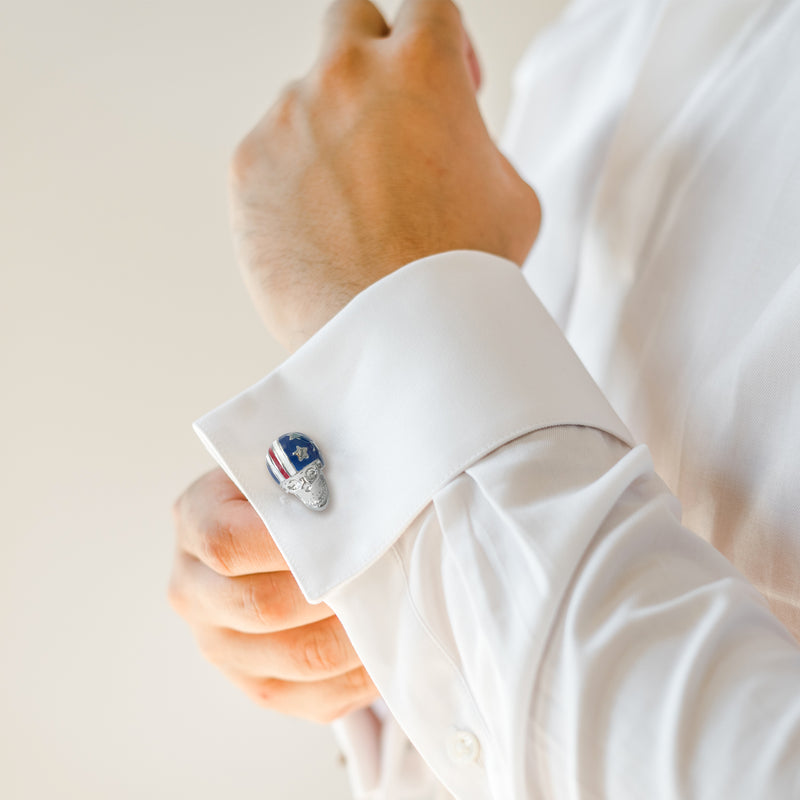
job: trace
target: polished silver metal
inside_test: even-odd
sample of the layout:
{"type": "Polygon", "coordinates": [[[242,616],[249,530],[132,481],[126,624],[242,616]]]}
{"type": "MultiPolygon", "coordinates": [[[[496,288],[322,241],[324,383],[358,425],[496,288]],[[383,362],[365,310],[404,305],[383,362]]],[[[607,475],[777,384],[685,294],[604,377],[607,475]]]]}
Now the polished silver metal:
{"type": "Polygon", "coordinates": [[[317,459],[294,475],[280,482],[280,487],[283,491],[296,497],[309,509],[321,511],[327,506],[329,499],[329,489],[323,472],[324,468],[321,459],[317,459]]]}

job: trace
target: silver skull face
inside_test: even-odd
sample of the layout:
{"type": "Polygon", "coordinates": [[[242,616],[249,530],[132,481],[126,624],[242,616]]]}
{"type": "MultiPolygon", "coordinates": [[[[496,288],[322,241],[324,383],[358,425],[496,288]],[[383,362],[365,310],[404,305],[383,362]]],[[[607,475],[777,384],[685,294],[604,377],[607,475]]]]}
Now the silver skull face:
{"type": "Polygon", "coordinates": [[[326,507],[329,497],[329,492],[326,480],[323,474],[323,466],[321,460],[317,459],[292,476],[281,483],[281,487],[284,491],[297,497],[307,507],[313,510],[322,510],[326,507]]]}

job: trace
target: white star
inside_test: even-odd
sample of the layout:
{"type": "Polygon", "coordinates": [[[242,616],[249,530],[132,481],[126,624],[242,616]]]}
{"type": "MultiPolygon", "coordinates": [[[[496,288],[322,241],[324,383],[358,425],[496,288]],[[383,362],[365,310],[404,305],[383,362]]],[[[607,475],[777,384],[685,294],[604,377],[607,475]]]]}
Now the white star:
{"type": "Polygon", "coordinates": [[[298,446],[293,453],[294,457],[301,461],[305,460],[309,457],[308,454],[308,448],[298,446]]]}

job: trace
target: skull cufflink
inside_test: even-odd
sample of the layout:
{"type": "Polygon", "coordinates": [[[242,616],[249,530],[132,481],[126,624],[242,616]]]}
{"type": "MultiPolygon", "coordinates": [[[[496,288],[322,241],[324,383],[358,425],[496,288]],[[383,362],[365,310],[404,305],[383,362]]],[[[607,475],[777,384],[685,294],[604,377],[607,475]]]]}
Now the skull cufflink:
{"type": "Polygon", "coordinates": [[[329,498],[328,485],[323,474],[324,462],[316,444],[308,437],[301,433],[293,432],[281,436],[273,442],[268,451],[266,462],[270,474],[283,491],[296,497],[309,509],[320,511],[327,506],[329,498]]]}

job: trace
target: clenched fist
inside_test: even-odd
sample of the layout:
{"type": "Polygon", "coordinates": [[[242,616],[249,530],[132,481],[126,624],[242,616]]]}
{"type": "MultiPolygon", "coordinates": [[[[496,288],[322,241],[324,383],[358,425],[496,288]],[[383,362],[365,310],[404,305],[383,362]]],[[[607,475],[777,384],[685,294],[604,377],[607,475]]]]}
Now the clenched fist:
{"type": "MultiPolygon", "coordinates": [[[[537,197],[497,150],[482,120],[475,97],[481,73],[458,11],[450,0],[406,0],[392,28],[368,0],[338,0],[327,13],[325,42],[316,64],[306,77],[290,86],[234,153],[231,172],[232,225],[239,261],[254,302],[273,335],[289,349],[297,348],[361,290],[412,260],[452,249],[478,249],[522,263],[537,234],[540,216],[537,197]]],[[[309,606],[255,511],[219,469],[198,480],[176,503],[177,551],[170,590],[171,603],[190,625],[204,654],[259,703],[293,715],[325,722],[369,703],[378,696],[336,616],[324,605],[309,606]]]]}
{"type": "Polygon", "coordinates": [[[372,702],[378,695],[352,647],[339,620],[327,606],[308,604],[260,518],[223,471],[215,470],[198,479],[176,502],[174,510],[177,547],[169,593],[172,606],[189,624],[204,655],[261,706],[319,722],[327,722],[372,702]]]}
{"type": "Polygon", "coordinates": [[[291,350],[300,345],[362,289],[414,259],[452,249],[476,249],[503,256],[521,264],[536,237],[540,218],[537,197],[496,148],[480,115],[475,93],[480,78],[477,63],[456,7],[450,0],[406,0],[391,28],[369,0],[339,0],[328,11],[323,49],[311,72],[287,90],[236,150],[231,169],[232,224],[239,261],[252,297],[270,332],[291,350]]]}

